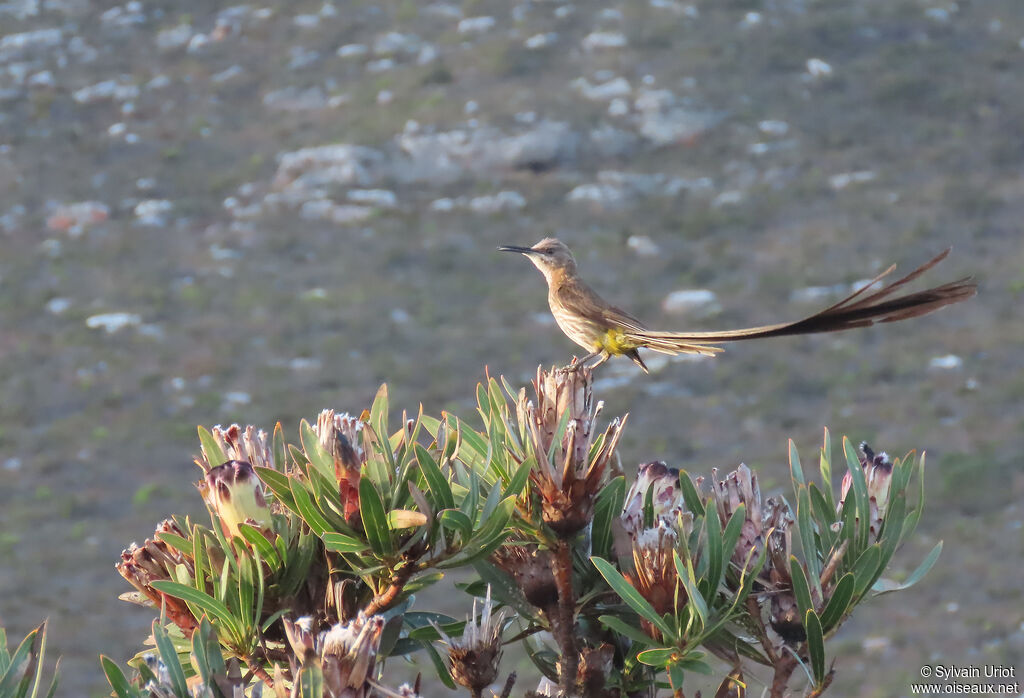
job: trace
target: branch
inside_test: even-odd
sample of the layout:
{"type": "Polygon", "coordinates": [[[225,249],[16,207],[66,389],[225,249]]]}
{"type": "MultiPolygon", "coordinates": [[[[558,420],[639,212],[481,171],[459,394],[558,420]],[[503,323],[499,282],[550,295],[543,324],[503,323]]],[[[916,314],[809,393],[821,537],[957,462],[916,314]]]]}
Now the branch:
{"type": "Polygon", "coordinates": [[[572,557],[570,541],[558,540],[555,546],[553,561],[553,571],[556,585],[558,589],[558,604],[556,613],[552,616],[552,632],[560,647],[559,670],[560,695],[567,698],[576,694],[575,688],[579,662],[579,658],[574,630],[575,600],[572,582],[572,557]]]}

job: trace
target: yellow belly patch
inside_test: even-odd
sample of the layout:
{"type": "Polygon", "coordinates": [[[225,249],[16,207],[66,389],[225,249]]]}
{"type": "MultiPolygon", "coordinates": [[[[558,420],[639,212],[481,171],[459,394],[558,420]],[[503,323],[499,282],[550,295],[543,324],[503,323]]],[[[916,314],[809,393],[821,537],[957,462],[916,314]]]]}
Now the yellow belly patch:
{"type": "Polygon", "coordinates": [[[608,329],[595,346],[595,350],[603,350],[613,355],[620,355],[635,348],[639,345],[625,337],[621,331],[616,329],[608,329]]]}

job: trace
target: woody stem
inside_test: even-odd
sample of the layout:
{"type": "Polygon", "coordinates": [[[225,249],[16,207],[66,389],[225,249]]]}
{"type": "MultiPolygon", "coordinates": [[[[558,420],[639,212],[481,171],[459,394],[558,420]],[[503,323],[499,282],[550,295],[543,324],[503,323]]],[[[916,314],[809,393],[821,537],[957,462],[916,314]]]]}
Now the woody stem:
{"type": "Polygon", "coordinates": [[[559,669],[560,695],[567,698],[576,694],[576,681],[579,659],[574,630],[575,600],[572,579],[572,554],[570,541],[559,539],[555,546],[553,562],[553,572],[558,594],[558,604],[556,612],[552,618],[552,631],[560,649],[559,669]]]}

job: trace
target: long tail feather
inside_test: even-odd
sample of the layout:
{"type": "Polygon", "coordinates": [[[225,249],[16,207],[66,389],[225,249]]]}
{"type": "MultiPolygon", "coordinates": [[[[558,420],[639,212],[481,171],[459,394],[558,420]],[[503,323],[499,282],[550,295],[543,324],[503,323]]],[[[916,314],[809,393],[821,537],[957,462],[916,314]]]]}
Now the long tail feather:
{"type": "Polygon", "coordinates": [[[726,331],[689,332],[634,331],[625,333],[626,337],[650,349],[668,354],[689,353],[712,355],[722,349],[704,345],[761,338],[841,331],[886,322],[893,322],[927,314],[942,307],[965,300],[975,295],[978,287],[971,276],[926,290],[892,298],[897,290],[914,280],[944,259],[950,253],[948,249],[905,276],[868,295],[861,296],[894,270],[894,265],[868,283],[837,303],[809,317],[793,322],[726,331]]]}

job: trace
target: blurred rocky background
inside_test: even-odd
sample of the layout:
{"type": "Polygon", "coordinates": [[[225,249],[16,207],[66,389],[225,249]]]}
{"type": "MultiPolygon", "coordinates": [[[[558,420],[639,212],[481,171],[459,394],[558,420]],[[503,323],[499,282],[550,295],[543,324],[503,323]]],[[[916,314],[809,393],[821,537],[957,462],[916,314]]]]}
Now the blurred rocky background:
{"type": "MultiPolygon", "coordinates": [[[[1024,446],[1024,244],[1024,15],[1019,0],[703,1],[563,2],[272,2],[240,6],[190,0],[114,3],[79,0],[0,1],[0,619],[16,639],[48,615],[53,652],[64,655],[61,696],[105,695],[97,653],[124,659],[141,645],[151,616],[116,600],[127,587],[112,569],[121,549],[171,512],[204,513],[195,489],[196,423],[294,424],[327,406],[359,412],[386,379],[397,406],[469,413],[484,366],[522,384],[539,364],[565,363],[573,349],[548,316],[541,277],[524,260],[494,252],[498,243],[530,244],[553,231],[575,248],[583,273],[605,296],[664,329],[712,329],[792,319],[838,299],[856,282],[897,261],[905,271],[952,244],[956,251],[928,280],[978,276],[980,297],[921,320],[835,336],[770,341],[731,348],[716,360],[651,361],[650,377],[622,359],[603,367],[597,389],[611,415],[631,413],[621,450],[627,465],[659,458],[697,473],[745,462],[758,467],[767,493],[785,482],[786,437],[812,455],[825,425],[898,454],[927,448],[929,504],[908,567],[941,537],[947,547],[918,595],[869,605],[843,631],[836,694],[867,697],[905,694],[923,662],[1010,664],[1024,656],[1022,453],[1024,446]]],[[[457,598],[448,612],[465,615],[469,599],[457,598]]]]}

